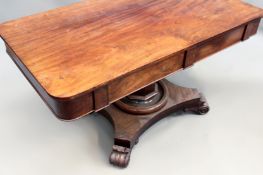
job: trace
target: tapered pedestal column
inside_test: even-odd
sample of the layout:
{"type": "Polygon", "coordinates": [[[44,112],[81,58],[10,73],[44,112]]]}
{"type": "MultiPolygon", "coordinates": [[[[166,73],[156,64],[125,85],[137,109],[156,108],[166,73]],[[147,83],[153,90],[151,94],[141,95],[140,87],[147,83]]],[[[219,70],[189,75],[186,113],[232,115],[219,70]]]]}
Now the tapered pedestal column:
{"type": "Polygon", "coordinates": [[[115,136],[114,141],[113,150],[110,156],[110,163],[117,166],[122,167],[126,167],[129,162],[131,153],[133,146],[137,143],[139,138],[142,133],[155,123],[161,119],[176,111],[182,110],[188,112],[193,112],[197,114],[206,114],[209,110],[208,104],[203,96],[195,89],[186,88],[175,85],[166,80],[162,80],[143,89],[122,99],[106,108],[100,112],[103,115],[108,118],[113,125],[115,130],[115,136]]]}

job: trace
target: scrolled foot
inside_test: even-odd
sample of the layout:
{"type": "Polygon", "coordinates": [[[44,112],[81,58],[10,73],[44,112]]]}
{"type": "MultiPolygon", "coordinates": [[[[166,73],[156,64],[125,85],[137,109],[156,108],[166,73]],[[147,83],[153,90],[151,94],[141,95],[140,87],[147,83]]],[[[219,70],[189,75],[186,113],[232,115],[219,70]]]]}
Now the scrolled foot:
{"type": "Polygon", "coordinates": [[[189,111],[199,115],[204,115],[208,113],[210,109],[206,99],[205,98],[202,94],[200,94],[201,96],[200,100],[197,104],[193,105],[193,107],[183,109],[185,110],[183,111],[187,112],[189,111]]]}
{"type": "Polygon", "coordinates": [[[205,104],[201,106],[196,108],[193,108],[191,111],[195,113],[200,115],[204,115],[208,113],[209,111],[209,106],[205,104]]]}
{"type": "Polygon", "coordinates": [[[113,150],[110,156],[110,163],[116,166],[123,168],[127,167],[129,163],[131,151],[131,149],[121,146],[115,145],[113,146],[113,150]]]}

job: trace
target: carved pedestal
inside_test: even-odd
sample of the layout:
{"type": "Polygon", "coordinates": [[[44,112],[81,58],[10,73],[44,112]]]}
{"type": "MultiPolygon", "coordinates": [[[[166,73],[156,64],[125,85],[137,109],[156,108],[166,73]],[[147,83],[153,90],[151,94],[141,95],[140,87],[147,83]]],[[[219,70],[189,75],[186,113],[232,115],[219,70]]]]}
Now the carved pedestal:
{"type": "Polygon", "coordinates": [[[114,141],[113,150],[110,156],[110,163],[117,166],[121,167],[125,167],[129,164],[130,156],[133,147],[138,141],[139,138],[142,133],[155,123],[161,119],[167,116],[171,113],[176,111],[181,110],[189,112],[193,112],[197,114],[206,114],[209,110],[208,104],[203,96],[195,89],[186,88],[175,85],[166,80],[162,80],[118,101],[105,109],[100,113],[108,118],[113,125],[115,130],[115,136],[114,141]]]}

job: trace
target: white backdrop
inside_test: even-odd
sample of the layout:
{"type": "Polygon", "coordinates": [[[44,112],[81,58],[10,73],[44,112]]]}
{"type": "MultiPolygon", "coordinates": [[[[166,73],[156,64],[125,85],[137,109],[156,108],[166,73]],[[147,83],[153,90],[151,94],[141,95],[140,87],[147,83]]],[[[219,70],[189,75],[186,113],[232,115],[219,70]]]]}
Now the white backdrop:
{"type": "MultiPolygon", "coordinates": [[[[143,175],[147,174],[158,175],[166,174],[187,175],[263,175],[263,116],[262,112],[263,86],[263,32],[245,42],[239,44],[225,50],[197,64],[193,68],[168,77],[172,82],[189,87],[197,87],[206,95],[212,111],[205,116],[201,117],[189,114],[178,115],[174,114],[158,123],[145,133],[141,138],[139,143],[133,150],[130,166],[126,169],[122,170],[112,167],[108,162],[108,157],[111,151],[113,132],[111,125],[103,118],[97,114],[72,122],[62,122],[56,119],[23,76],[5,52],[4,44],[0,40],[0,175],[99,175],[136,175],[143,175]]],[[[75,1],[47,0],[0,0],[0,20],[3,21],[68,4],[75,1]]]]}

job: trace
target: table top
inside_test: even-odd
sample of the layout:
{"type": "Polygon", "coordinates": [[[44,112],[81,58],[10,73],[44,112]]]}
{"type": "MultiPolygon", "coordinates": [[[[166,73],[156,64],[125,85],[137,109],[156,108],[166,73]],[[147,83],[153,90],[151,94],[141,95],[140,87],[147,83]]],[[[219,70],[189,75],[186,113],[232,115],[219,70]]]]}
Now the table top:
{"type": "Polygon", "coordinates": [[[43,13],[8,22],[0,25],[0,35],[49,95],[60,98],[68,98],[93,89],[144,66],[162,59],[168,55],[178,52],[190,47],[199,42],[215,36],[250,20],[263,16],[262,10],[236,0],[189,0],[185,1],[175,0],[117,0],[110,2],[107,0],[91,0],[84,1],[43,13]]]}

